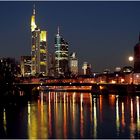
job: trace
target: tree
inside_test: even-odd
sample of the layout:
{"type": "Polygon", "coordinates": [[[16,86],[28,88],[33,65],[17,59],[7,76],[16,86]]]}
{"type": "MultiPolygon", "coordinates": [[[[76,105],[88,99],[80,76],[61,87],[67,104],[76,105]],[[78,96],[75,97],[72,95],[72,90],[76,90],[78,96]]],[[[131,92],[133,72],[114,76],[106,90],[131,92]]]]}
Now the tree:
{"type": "Polygon", "coordinates": [[[0,95],[5,96],[6,94],[7,92],[7,94],[11,92],[8,92],[13,89],[13,84],[16,80],[17,75],[20,73],[20,69],[16,61],[14,60],[16,59],[8,58],[1,58],[0,61],[0,89],[2,92],[1,91],[0,95]]]}

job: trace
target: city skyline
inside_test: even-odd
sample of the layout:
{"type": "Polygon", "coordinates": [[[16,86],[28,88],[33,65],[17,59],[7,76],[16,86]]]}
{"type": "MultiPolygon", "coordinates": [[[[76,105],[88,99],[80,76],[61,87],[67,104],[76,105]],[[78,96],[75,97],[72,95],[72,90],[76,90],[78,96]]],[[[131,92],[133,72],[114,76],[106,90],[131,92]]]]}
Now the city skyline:
{"type": "Polygon", "coordinates": [[[69,52],[76,52],[80,63],[79,67],[81,70],[81,65],[85,61],[91,64],[93,71],[102,71],[107,68],[108,68],[114,71],[115,67],[129,65],[128,59],[127,59],[129,55],[133,55],[133,50],[135,45],[138,41],[139,37],[140,25],[140,21],[139,16],[140,12],[139,8],[140,2],[97,2],[91,1],[93,2],[1,2],[0,7],[1,26],[0,45],[0,56],[12,57],[19,58],[24,55],[30,55],[31,47],[30,16],[31,18],[33,5],[34,3],[36,6],[36,22],[41,28],[48,31],[48,48],[50,52],[54,52],[54,39],[57,32],[58,25],[60,29],[60,35],[66,39],[69,43],[69,52]]]}

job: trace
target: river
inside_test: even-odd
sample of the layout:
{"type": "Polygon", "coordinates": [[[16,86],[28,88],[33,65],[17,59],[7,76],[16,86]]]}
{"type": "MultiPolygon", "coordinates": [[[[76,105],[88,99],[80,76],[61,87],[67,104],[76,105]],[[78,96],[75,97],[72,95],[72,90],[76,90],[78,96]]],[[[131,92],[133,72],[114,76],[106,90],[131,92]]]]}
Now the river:
{"type": "Polygon", "coordinates": [[[59,138],[57,139],[64,138],[66,139],[71,138],[110,138],[117,139],[122,138],[133,139],[140,138],[140,96],[131,96],[109,95],[105,95],[93,96],[89,93],[65,92],[40,92],[40,95],[38,99],[30,100],[26,103],[18,105],[16,104],[6,107],[0,106],[0,138],[11,138],[15,139],[18,138],[36,139],[59,138]]]}

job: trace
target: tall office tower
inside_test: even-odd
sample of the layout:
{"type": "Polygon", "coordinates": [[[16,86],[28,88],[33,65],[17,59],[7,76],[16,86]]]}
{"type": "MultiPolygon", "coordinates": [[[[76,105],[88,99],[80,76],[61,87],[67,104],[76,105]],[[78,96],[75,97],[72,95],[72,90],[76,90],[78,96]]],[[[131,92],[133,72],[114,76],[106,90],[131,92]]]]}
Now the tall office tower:
{"type": "Polygon", "coordinates": [[[85,75],[89,75],[92,74],[91,68],[91,64],[89,64],[86,62],[84,62],[82,67],[83,71],[84,76],[85,75]]]}
{"type": "Polygon", "coordinates": [[[41,31],[40,36],[40,42],[39,51],[40,49],[39,54],[39,63],[38,61],[39,67],[39,72],[37,73],[41,73],[45,75],[48,75],[48,62],[47,55],[48,57],[47,46],[47,32],[45,31],[41,31]]]}
{"type": "Polygon", "coordinates": [[[140,33],[139,36],[139,42],[135,45],[134,50],[134,73],[140,73],[140,33]]]}
{"type": "Polygon", "coordinates": [[[66,76],[69,72],[69,66],[68,61],[69,63],[68,58],[68,43],[64,41],[64,40],[59,34],[59,26],[58,28],[58,33],[56,34],[55,41],[55,76],[66,76]]]}
{"type": "Polygon", "coordinates": [[[25,76],[29,76],[31,73],[31,56],[21,56],[20,64],[21,70],[21,75],[25,76]]]}
{"type": "Polygon", "coordinates": [[[55,70],[55,60],[54,53],[49,53],[48,58],[48,63],[49,61],[48,68],[48,75],[50,76],[54,76],[55,70]]]}
{"type": "Polygon", "coordinates": [[[76,56],[76,53],[74,52],[70,54],[70,60],[69,58],[70,66],[70,70],[71,74],[75,75],[78,74],[78,60],[76,56]]]}
{"type": "Polygon", "coordinates": [[[83,74],[86,75],[86,72],[88,64],[87,62],[84,62],[82,67],[83,71],[83,74]]]}
{"type": "Polygon", "coordinates": [[[91,75],[92,73],[91,64],[88,64],[87,66],[86,73],[87,75],[91,75]]]}
{"type": "Polygon", "coordinates": [[[32,39],[31,44],[32,42],[31,53],[31,73],[32,75],[39,74],[47,75],[48,73],[47,55],[48,52],[47,51],[47,32],[45,31],[41,31],[37,26],[35,22],[35,6],[33,10],[33,15],[31,17],[31,29],[32,39]]]}

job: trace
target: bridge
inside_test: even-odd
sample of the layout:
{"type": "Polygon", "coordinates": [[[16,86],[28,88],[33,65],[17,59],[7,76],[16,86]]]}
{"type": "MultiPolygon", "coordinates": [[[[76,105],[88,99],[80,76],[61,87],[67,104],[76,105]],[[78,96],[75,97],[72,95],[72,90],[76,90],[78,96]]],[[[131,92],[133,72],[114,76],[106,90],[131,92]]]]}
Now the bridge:
{"type": "Polygon", "coordinates": [[[93,94],[101,94],[108,93],[123,94],[128,93],[132,94],[136,93],[140,95],[140,85],[128,84],[120,84],[114,83],[116,84],[110,83],[93,83],[87,82],[89,83],[72,82],[53,82],[49,83],[45,82],[39,82],[37,83],[15,83],[15,87],[16,86],[25,91],[31,92],[34,89],[36,89],[50,91],[68,91],[85,92],[89,92],[93,94]]]}

